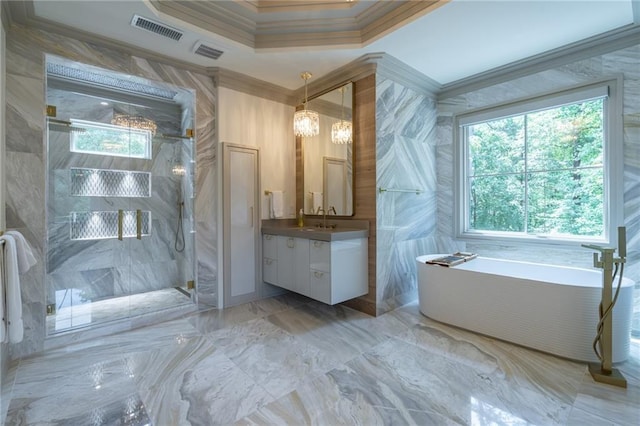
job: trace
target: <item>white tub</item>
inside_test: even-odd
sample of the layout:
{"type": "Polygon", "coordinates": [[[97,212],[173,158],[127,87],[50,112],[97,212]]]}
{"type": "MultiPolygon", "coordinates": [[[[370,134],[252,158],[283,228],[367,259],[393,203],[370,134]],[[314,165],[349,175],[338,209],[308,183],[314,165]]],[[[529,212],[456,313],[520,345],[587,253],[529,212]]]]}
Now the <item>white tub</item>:
{"type": "MultiPolygon", "coordinates": [[[[601,300],[602,272],[597,269],[590,270],[480,257],[454,267],[448,267],[426,264],[427,260],[444,255],[429,255],[417,257],[419,301],[421,312],[431,319],[570,359],[585,361],[597,361],[592,346],[598,320],[598,306],[601,300]]],[[[629,355],[634,281],[623,277],[622,287],[613,312],[613,362],[625,361],[629,355]]],[[[619,281],[616,276],[614,291],[619,281]]]]}

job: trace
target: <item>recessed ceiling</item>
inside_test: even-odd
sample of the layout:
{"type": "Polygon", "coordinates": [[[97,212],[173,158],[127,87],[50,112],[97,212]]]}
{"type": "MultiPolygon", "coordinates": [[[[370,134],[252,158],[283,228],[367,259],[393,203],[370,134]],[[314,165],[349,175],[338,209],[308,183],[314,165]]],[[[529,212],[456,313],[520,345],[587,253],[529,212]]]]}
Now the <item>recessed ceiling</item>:
{"type": "Polygon", "coordinates": [[[630,0],[612,0],[606,1],[578,0],[551,1],[543,0],[453,0],[449,2],[360,0],[352,1],[293,0],[179,1],[138,0],[120,1],[50,1],[25,1],[32,23],[44,22],[96,35],[200,66],[225,68],[290,89],[301,87],[300,71],[309,70],[318,78],[368,53],[383,52],[395,57],[440,84],[446,84],[588,38],[634,24],[634,2],[630,0]],[[129,24],[135,14],[163,23],[184,33],[178,42],[133,27],[129,24]],[[192,53],[200,43],[224,53],[216,60],[192,53]]]}

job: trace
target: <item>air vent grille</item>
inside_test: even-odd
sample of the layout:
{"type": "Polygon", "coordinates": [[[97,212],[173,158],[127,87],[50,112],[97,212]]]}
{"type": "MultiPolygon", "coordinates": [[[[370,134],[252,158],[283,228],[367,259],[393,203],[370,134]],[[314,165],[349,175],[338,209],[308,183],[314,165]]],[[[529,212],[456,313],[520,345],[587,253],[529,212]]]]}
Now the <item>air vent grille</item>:
{"type": "Polygon", "coordinates": [[[220,50],[214,48],[203,44],[202,43],[198,43],[195,48],[194,53],[202,56],[210,58],[215,60],[219,58],[224,52],[220,50]]]}
{"type": "Polygon", "coordinates": [[[183,34],[181,31],[177,30],[166,25],[158,22],[153,21],[147,18],[142,17],[138,15],[134,15],[131,24],[133,26],[162,36],[173,40],[178,41],[182,38],[183,34]]]}

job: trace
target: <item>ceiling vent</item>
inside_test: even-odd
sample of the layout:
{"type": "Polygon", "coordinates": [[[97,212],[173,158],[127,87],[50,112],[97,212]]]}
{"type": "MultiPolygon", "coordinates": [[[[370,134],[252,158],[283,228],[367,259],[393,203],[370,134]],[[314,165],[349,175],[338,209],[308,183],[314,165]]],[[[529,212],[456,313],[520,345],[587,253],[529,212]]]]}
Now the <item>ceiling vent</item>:
{"type": "Polygon", "coordinates": [[[222,51],[206,45],[201,42],[197,42],[193,50],[194,53],[205,57],[210,58],[215,60],[219,58],[224,52],[222,51]]]}
{"type": "Polygon", "coordinates": [[[178,41],[182,38],[183,34],[182,32],[176,29],[170,27],[166,25],[143,17],[138,15],[134,15],[130,25],[162,36],[173,40],[178,41]]]}

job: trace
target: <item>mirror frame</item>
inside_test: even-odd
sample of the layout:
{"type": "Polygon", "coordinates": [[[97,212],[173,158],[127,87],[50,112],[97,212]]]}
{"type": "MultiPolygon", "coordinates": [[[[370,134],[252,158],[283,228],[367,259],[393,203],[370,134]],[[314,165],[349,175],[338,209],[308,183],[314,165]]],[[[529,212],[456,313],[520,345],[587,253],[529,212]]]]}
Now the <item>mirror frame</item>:
{"type": "MultiPolygon", "coordinates": [[[[349,219],[355,217],[355,181],[356,169],[355,165],[356,151],[356,127],[354,122],[356,117],[355,110],[355,87],[356,83],[352,80],[348,80],[332,86],[327,89],[308,97],[308,101],[315,99],[346,85],[351,84],[352,86],[351,94],[352,118],[352,148],[351,162],[352,172],[351,180],[352,196],[352,211],[351,215],[331,215],[332,218],[343,219],[349,219]]],[[[304,206],[304,145],[302,142],[302,137],[294,136],[296,145],[295,149],[296,161],[296,215],[304,206]]],[[[319,215],[311,215],[304,213],[304,217],[322,217],[319,215]]],[[[295,111],[303,109],[303,105],[296,105],[295,111]]]]}

